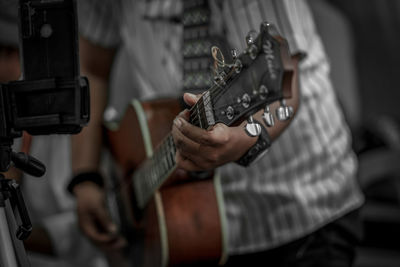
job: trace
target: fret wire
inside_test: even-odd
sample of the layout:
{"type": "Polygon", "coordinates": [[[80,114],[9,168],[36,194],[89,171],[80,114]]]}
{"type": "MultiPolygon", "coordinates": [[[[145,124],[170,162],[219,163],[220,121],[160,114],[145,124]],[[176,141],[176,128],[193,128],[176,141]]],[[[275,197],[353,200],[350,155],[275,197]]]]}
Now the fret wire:
{"type": "Polygon", "coordinates": [[[190,115],[194,114],[195,117],[193,118],[192,116],[189,121],[191,123],[192,123],[194,118],[196,118],[198,116],[199,112],[198,113],[199,109],[199,106],[202,102],[203,104],[203,98],[201,97],[195,104],[193,107],[193,109],[191,113],[190,111],[190,115]]]}
{"type": "Polygon", "coordinates": [[[202,121],[201,120],[201,116],[199,110],[199,105],[197,105],[197,111],[196,109],[197,113],[197,116],[199,124],[198,126],[201,128],[203,128],[202,121]]]}
{"type": "Polygon", "coordinates": [[[166,168],[166,172],[167,172],[172,168],[173,164],[174,163],[170,160],[170,156],[171,150],[170,141],[173,135],[169,134],[166,141],[165,150],[165,156],[166,168]]]}
{"type": "MultiPolygon", "coordinates": [[[[219,96],[222,92],[222,90],[218,90],[221,88],[217,85],[213,85],[209,90],[210,94],[210,97],[205,103],[201,102],[203,105],[203,107],[198,107],[197,102],[195,105],[194,104],[190,110],[190,119],[189,121],[193,124],[192,122],[195,122],[195,118],[200,116],[202,116],[198,114],[202,114],[199,112],[205,112],[205,105],[208,105],[212,98],[215,98],[219,96]]],[[[231,77],[234,72],[232,69],[227,75],[227,79],[231,78],[231,77]]],[[[202,96],[198,102],[203,100],[202,96]]],[[[213,108],[212,110],[214,111],[217,110],[213,108]]]]}
{"type": "Polygon", "coordinates": [[[168,171],[169,167],[168,169],[167,159],[167,155],[165,152],[165,155],[162,160],[163,171],[163,175],[165,175],[168,171]]]}
{"type": "Polygon", "coordinates": [[[170,153],[171,152],[167,151],[166,156],[168,165],[169,166],[167,167],[172,166],[172,162],[170,158],[170,153]]]}
{"type": "Polygon", "coordinates": [[[162,158],[163,165],[162,163],[163,169],[163,174],[166,174],[168,171],[167,156],[168,150],[166,144],[167,143],[163,143],[163,160],[162,158]]]}
{"type": "Polygon", "coordinates": [[[165,165],[168,151],[167,147],[168,145],[168,140],[170,136],[167,136],[163,143],[162,143],[157,151],[157,155],[155,169],[157,181],[156,181],[158,185],[163,179],[168,170],[167,166],[165,165]]]}
{"type": "Polygon", "coordinates": [[[157,160],[154,165],[154,171],[155,175],[153,181],[153,185],[155,185],[158,181],[159,176],[160,178],[160,174],[158,166],[158,160],[157,160]]]}
{"type": "Polygon", "coordinates": [[[170,157],[172,164],[172,166],[174,166],[176,162],[175,163],[175,159],[176,149],[175,144],[173,140],[172,136],[171,134],[170,138],[169,138],[172,149],[171,154],[170,152],[170,157]]]}
{"type": "MultiPolygon", "coordinates": [[[[138,176],[143,178],[138,180],[140,191],[139,193],[142,200],[147,200],[157,186],[161,184],[165,178],[166,174],[175,164],[175,158],[176,148],[171,134],[169,134],[160,146],[155,152],[151,158],[146,161],[144,166],[138,170],[138,176]],[[159,168],[164,164],[160,164],[161,160],[165,164],[166,168],[165,171],[159,168]]],[[[214,85],[214,86],[210,88],[210,97],[205,103],[202,97],[195,105],[191,107],[190,112],[190,122],[196,124],[197,124],[197,120],[201,124],[202,116],[197,112],[205,110],[204,105],[208,104],[212,97],[216,97],[221,94],[221,90],[217,90],[220,88],[214,85]],[[200,102],[203,106],[198,106],[200,102]]]]}
{"type": "Polygon", "coordinates": [[[161,171],[161,174],[164,174],[165,172],[163,162],[163,160],[165,156],[165,146],[163,141],[160,146],[158,150],[159,158],[158,164],[161,171]]]}
{"type": "Polygon", "coordinates": [[[160,173],[162,174],[164,173],[163,171],[162,160],[164,155],[163,152],[163,143],[161,143],[156,153],[158,154],[158,158],[157,163],[160,173]]]}

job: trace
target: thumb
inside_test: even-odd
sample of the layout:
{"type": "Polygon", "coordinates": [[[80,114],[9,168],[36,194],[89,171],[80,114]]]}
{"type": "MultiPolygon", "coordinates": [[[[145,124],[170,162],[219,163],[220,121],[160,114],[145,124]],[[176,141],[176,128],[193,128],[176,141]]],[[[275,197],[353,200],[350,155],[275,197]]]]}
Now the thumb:
{"type": "Polygon", "coordinates": [[[184,100],[186,104],[189,104],[187,105],[192,106],[200,99],[201,95],[201,94],[196,95],[194,94],[189,93],[185,93],[183,97],[184,100]]]}
{"type": "Polygon", "coordinates": [[[112,221],[105,207],[96,210],[96,215],[98,222],[103,229],[111,234],[116,234],[117,232],[117,227],[112,221]]]}

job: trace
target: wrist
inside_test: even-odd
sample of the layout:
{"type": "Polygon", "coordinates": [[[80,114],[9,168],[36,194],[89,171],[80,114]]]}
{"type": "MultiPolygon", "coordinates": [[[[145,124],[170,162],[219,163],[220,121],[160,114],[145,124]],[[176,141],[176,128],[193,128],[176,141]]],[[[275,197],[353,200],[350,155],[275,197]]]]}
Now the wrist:
{"type": "Polygon", "coordinates": [[[263,127],[261,123],[256,120],[253,121],[261,126],[261,131],[260,135],[256,138],[256,142],[236,161],[236,163],[242,166],[246,167],[253,163],[263,156],[268,150],[271,144],[271,140],[269,135],[265,128],[263,127]]]}
{"type": "Polygon", "coordinates": [[[74,186],[72,190],[72,194],[75,196],[78,196],[82,194],[82,193],[85,194],[91,190],[96,189],[94,190],[103,189],[100,187],[95,183],[91,181],[86,181],[81,183],[80,183],[74,186]]]}
{"type": "Polygon", "coordinates": [[[240,159],[249,149],[255,145],[258,139],[258,137],[252,137],[247,134],[246,133],[243,128],[244,128],[245,122],[237,127],[234,128],[236,128],[235,133],[235,137],[233,142],[231,143],[235,144],[237,151],[235,154],[235,158],[232,159],[232,161],[236,161],[240,159]]]}
{"type": "Polygon", "coordinates": [[[103,178],[101,174],[99,172],[93,171],[95,172],[83,172],[78,174],[73,177],[67,187],[68,192],[69,192],[73,195],[77,195],[82,189],[94,186],[99,188],[103,188],[104,184],[103,178]]]}

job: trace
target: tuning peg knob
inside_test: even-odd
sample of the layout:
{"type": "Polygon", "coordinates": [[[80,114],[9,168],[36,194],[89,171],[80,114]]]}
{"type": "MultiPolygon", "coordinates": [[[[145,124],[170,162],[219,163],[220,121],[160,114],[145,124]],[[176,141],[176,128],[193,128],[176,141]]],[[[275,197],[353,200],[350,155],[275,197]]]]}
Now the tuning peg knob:
{"type": "Polygon", "coordinates": [[[285,108],[286,107],[280,106],[276,109],[276,115],[278,120],[281,121],[286,121],[288,119],[286,115],[285,108]]]}
{"type": "Polygon", "coordinates": [[[257,36],[257,32],[254,30],[250,30],[246,36],[246,43],[248,47],[249,47],[254,44],[255,40],[257,36]]]}
{"type": "Polygon", "coordinates": [[[266,21],[265,21],[261,23],[260,26],[260,31],[268,31],[269,26],[270,28],[270,23],[266,21]]]}
{"type": "Polygon", "coordinates": [[[291,118],[293,115],[294,114],[293,107],[289,106],[286,106],[285,109],[285,113],[288,118],[291,118]]]}
{"type": "Polygon", "coordinates": [[[282,100],[281,102],[281,106],[276,109],[276,115],[279,121],[285,121],[291,118],[293,114],[293,109],[291,106],[287,106],[285,100],[282,100]]]}
{"type": "Polygon", "coordinates": [[[260,97],[262,100],[266,99],[269,93],[269,91],[267,87],[263,84],[259,87],[259,88],[258,92],[260,96],[260,97]]]}
{"type": "Polygon", "coordinates": [[[245,93],[242,97],[241,100],[242,105],[244,108],[248,108],[249,107],[251,102],[251,98],[249,94],[245,93]]]}
{"type": "Polygon", "coordinates": [[[270,109],[268,105],[267,105],[262,116],[264,123],[269,127],[271,127],[275,125],[275,121],[273,115],[270,111],[270,109]]]}
{"type": "Polygon", "coordinates": [[[279,35],[279,33],[275,25],[273,24],[271,24],[267,22],[263,22],[260,26],[260,31],[267,31],[270,35],[275,36],[279,35]]]}
{"type": "Polygon", "coordinates": [[[259,123],[255,122],[252,116],[249,116],[248,120],[247,121],[247,125],[246,123],[245,129],[246,133],[251,137],[255,137],[260,135],[261,133],[261,125],[259,123]]]}
{"type": "Polygon", "coordinates": [[[231,49],[231,55],[233,60],[236,60],[237,58],[238,53],[236,49],[231,49]]]}

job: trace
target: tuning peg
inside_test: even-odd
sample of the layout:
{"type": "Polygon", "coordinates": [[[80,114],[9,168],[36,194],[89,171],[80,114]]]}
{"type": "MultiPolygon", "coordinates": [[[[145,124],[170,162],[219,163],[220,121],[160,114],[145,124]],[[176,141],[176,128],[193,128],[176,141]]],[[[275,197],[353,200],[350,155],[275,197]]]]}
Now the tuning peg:
{"type": "Polygon", "coordinates": [[[247,52],[252,60],[254,60],[256,57],[258,53],[258,49],[256,45],[255,46],[255,41],[257,37],[258,34],[257,33],[255,30],[250,30],[246,37],[247,51],[247,52]]]}
{"type": "Polygon", "coordinates": [[[289,119],[290,118],[293,116],[294,111],[292,106],[286,106],[285,109],[286,117],[287,115],[289,119]]]}
{"type": "Polygon", "coordinates": [[[257,36],[257,32],[254,30],[250,30],[246,36],[246,43],[248,47],[249,45],[249,47],[254,44],[255,40],[257,36]]]}
{"type": "Polygon", "coordinates": [[[276,115],[279,121],[285,121],[289,118],[286,116],[285,107],[281,106],[280,106],[276,109],[276,115]]]}
{"type": "Polygon", "coordinates": [[[270,111],[270,109],[268,105],[265,108],[264,112],[262,116],[264,123],[269,127],[271,127],[275,125],[275,121],[273,115],[270,111]]]}
{"type": "Polygon", "coordinates": [[[291,118],[293,114],[293,109],[291,106],[287,106],[285,100],[281,100],[281,105],[276,110],[276,115],[279,121],[285,121],[291,118]]]}
{"type": "Polygon", "coordinates": [[[245,129],[246,133],[251,137],[255,137],[260,135],[261,133],[261,125],[259,123],[255,122],[252,116],[249,116],[248,120],[247,121],[247,125],[246,123],[245,129]]]}
{"type": "Polygon", "coordinates": [[[264,31],[268,31],[269,28],[271,24],[266,21],[265,21],[261,23],[260,26],[260,32],[264,31]]]}
{"type": "Polygon", "coordinates": [[[259,88],[258,92],[260,96],[260,97],[262,100],[266,99],[269,93],[269,91],[267,87],[263,84],[259,87],[259,88]]]}
{"type": "Polygon", "coordinates": [[[232,49],[231,52],[231,54],[233,62],[233,66],[236,73],[240,73],[242,69],[242,65],[241,61],[238,58],[238,53],[236,49],[232,49]]]}
{"type": "Polygon", "coordinates": [[[280,35],[277,28],[274,24],[271,24],[267,22],[263,22],[260,26],[260,31],[267,31],[270,35],[275,36],[280,35]]]}
{"type": "Polygon", "coordinates": [[[237,55],[238,53],[236,49],[231,49],[231,55],[233,60],[236,60],[237,59],[237,55]]]}

